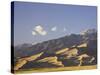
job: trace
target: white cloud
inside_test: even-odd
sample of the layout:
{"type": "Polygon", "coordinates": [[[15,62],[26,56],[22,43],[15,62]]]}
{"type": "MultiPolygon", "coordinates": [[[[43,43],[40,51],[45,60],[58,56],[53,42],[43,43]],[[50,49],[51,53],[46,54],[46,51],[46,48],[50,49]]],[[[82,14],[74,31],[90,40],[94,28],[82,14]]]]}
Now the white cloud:
{"type": "Polygon", "coordinates": [[[48,33],[45,31],[40,32],[41,35],[46,35],[48,33]]]}
{"type": "Polygon", "coordinates": [[[51,28],[51,31],[56,31],[57,29],[56,25],[55,27],[51,28]]]}
{"type": "Polygon", "coordinates": [[[34,31],[32,31],[32,35],[35,35],[38,34],[34,31]]]}
{"type": "Polygon", "coordinates": [[[38,32],[42,31],[41,32],[43,31],[43,27],[39,25],[35,27],[34,30],[38,32]]]}
{"type": "Polygon", "coordinates": [[[46,35],[47,33],[41,25],[39,25],[35,27],[33,33],[33,35],[39,34],[40,35],[46,35]]]}

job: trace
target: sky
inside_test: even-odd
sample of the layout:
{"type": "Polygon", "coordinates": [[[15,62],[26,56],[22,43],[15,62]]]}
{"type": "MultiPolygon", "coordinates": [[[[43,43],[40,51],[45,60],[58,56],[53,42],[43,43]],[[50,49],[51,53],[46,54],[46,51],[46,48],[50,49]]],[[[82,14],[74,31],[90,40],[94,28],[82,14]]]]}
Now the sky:
{"type": "Polygon", "coordinates": [[[49,40],[54,39],[68,35],[73,33],[74,34],[78,34],[83,31],[87,29],[92,29],[97,28],[97,7],[95,6],[84,6],[76,5],[58,4],[39,3],[23,2],[15,2],[14,5],[14,45],[17,45],[25,43],[29,43],[33,44],[49,40]]]}

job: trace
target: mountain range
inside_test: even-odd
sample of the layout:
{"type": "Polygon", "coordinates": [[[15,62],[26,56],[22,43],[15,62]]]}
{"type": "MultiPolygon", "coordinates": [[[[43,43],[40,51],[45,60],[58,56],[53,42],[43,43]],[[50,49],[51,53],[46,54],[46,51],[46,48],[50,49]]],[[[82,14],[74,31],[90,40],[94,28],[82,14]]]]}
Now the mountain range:
{"type": "Polygon", "coordinates": [[[46,67],[61,67],[74,66],[91,65],[96,65],[97,63],[97,31],[94,29],[89,29],[79,34],[75,34],[67,35],[63,37],[56,39],[54,39],[42,42],[43,43],[38,43],[33,45],[31,44],[24,44],[17,46],[14,47],[14,70],[25,69],[37,68],[46,67]]]}

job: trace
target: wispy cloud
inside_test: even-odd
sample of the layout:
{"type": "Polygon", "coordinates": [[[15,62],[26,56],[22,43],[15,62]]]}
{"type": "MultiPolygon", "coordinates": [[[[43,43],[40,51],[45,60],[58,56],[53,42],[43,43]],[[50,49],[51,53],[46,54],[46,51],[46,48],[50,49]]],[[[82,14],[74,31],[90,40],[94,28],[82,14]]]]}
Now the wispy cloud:
{"type": "Polygon", "coordinates": [[[56,31],[57,29],[57,27],[55,25],[52,29],[51,27],[51,31],[56,31]]]}
{"type": "Polygon", "coordinates": [[[66,32],[66,28],[64,28],[63,31],[66,32]]]}
{"type": "Polygon", "coordinates": [[[32,31],[32,35],[36,35],[38,34],[34,31],[32,31]]]}

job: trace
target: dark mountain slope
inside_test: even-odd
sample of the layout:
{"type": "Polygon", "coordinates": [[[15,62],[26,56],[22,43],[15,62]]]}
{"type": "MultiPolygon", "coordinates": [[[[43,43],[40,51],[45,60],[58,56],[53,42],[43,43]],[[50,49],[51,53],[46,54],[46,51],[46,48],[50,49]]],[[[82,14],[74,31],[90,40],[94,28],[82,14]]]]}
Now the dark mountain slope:
{"type": "Polygon", "coordinates": [[[87,30],[87,32],[85,31],[84,33],[80,34],[71,34],[71,35],[60,38],[47,41],[44,41],[44,42],[33,45],[31,45],[25,44],[19,47],[18,46],[14,48],[14,53],[15,61],[16,59],[15,66],[17,63],[17,70],[19,66],[19,68],[32,68],[32,66],[34,67],[56,67],[60,65],[61,66],[76,66],[80,65],[78,66],[85,64],[83,65],[89,64],[87,65],[96,64],[97,62],[97,33],[93,30],[87,30]],[[34,66],[37,64],[39,66],[34,66]],[[52,58],[52,62],[50,62],[51,60],[52,58]],[[89,61],[93,61],[92,63],[89,61]],[[48,64],[46,65],[44,66],[44,64],[48,64]]]}

